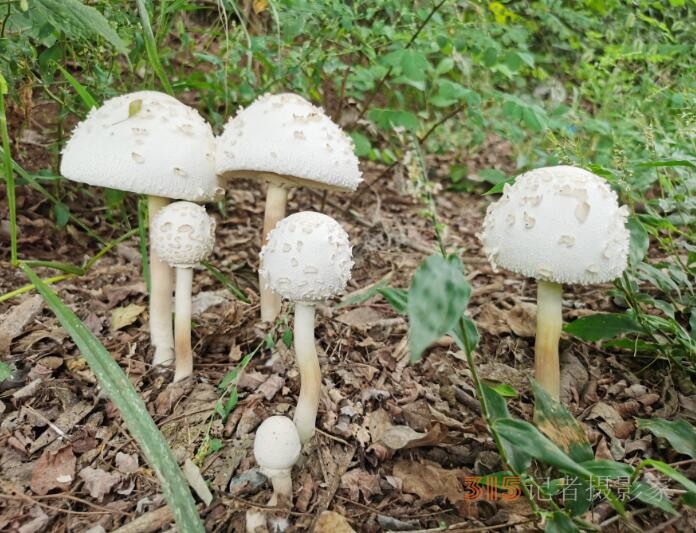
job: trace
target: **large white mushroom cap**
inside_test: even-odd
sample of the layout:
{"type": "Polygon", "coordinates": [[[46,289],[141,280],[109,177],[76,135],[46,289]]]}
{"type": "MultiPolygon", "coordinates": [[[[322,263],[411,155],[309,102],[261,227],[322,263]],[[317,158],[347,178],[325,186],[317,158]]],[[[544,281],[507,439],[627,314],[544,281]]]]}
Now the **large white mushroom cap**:
{"type": "Polygon", "coordinates": [[[208,215],[204,207],[194,203],[183,201],[168,204],[154,217],[151,235],[154,250],[162,260],[174,267],[194,267],[209,256],[213,249],[215,238],[215,220],[208,215]]]}
{"type": "Polygon", "coordinates": [[[281,220],[268,235],[268,239],[260,254],[261,266],[260,271],[262,282],[282,297],[294,302],[321,302],[342,292],[351,276],[352,260],[352,250],[348,236],[339,223],[329,216],[320,213],[307,211],[293,214],[281,220]]]}
{"type": "Polygon", "coordinates": [[[316,188],[354,191],[362,180],[352,139],[320,109],[297,94],[263,95],[228,121],[221,136],[217,140],[216,162],[218,174],[225,178],[254,176],[286,184],[316,188]]]}
{"type": "Polygon", "coordinates": [[[488,207],[480,237],[487,257],[494,268],[498,266],[537,279],[559,283],[586,284],[610,281],[621,275],[626,267],[629,248],[629,233],[625,225],[628,213],[626,206],[619,207],[616,194],[605,180],[585,170],[569,166],[557,166],[536,169],[520,175],[512,186],[506,186],[500,199],[488,207]]]}
{"type": "Polygon", "coordinates": [[[194,201],[209,201],[220,195],[222,191],[218,186],[215,170],[215,139],[211,127],[194,109],[163,93],[152,91],[139,91],[112,98],[96,109],[92,109],[85,120],[78,124],[63,150],[60,174],[73,181],[142,194],[194,201]]]}
{"type": "Polygon", "coordinates": [[[258,465],[265,475],[272,476],[275,472],[290,469],[297,461],[301,452],[301,445],[300,438],[295,425],[292,420],[284,416],[271,416],[263,421],[257,429],[254,442],[254,454],[258,465]]]}

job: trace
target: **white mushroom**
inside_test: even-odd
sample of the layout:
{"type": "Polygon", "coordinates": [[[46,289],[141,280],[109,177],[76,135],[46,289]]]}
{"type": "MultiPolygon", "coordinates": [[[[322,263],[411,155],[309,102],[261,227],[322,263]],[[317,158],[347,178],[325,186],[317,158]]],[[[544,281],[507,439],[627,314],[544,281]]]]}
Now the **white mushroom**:
{"type": "Polygon", "coordinates": [[[176,269],[175,335],[175,382],[190,376],[193,369],[193,361],[191,343],[191,300],[193,267],[207,258],[213,249],[215,236],[215,222],[201,205],[183,201],[170,204],[163,208],[154,219],[152,229],[153,246],[160,258],[176,269]]]}
{"type": "Polygon", "coordinates": [[[569,166],[557,166],[532,170],[519,176],[512,186],[506,186],[500,199],[488,207],[480,237],[489,260],[494,269],[498,266],[537,279],[537,326],[535,352],[536,380],[558,400],[560,393],[560,374],[558,352],[558,343],[562,327],[561,299],[563,283],[586,284],[607,282],[620,276],[626,267],[629,248],[629,233],[625,225],[628,213],[626,206],[619,207],[616,194],[605,180],[585,170],[569,166]]]}
{"type": "MultiPolygon", "coordinates": [[[[168,95],[153,91],[140,91],[109,99],[101,107],[91,110],[86,119],[77,125],[63,151],[60,171],[63,176],[73,181],[147,195],[150,223],[159,210],[172,199],[195,201],[207,201],[216,198],[223,191],[218,187],[212,155],[215,150],[215,139],[210,125],[194,110],[168,95]]],[[[151,285],[150,304],[150,326],[151,342],[155,349],[153,364],[168,364],[174,357],[174,347],[171,317],[172,272],[153,251],[151,245],[150,262],[151,285]]]]}
{"type": "Polygon", "coordinates": [[[301,454],[301,442],[296,426],[289,418],[282,416],[272,416],[264,420],[257,429],[254,442],[254,455],[260,471],[271,480],[274,491],[273,495],[269,502],[270,507],[278,505],[279,501],[292,502],[292,483],[291,470],[301,454]]]}
{"type": "Polygon", "coordinates": [[[299,212],[281,220],[268,236],[268,241],[261,252],[261,267],[260,272],[262,283],[279,295],[295,303],[294,336],[294,346],[301,379],[301,388],[294,420],[303,443],[310,439],[314,431],[321,387],[321,376],[314,338],[315,305],[342,292],[351,276],[352,261],[351,248],[348,236],[338,222],[326,215],[314,212],[299,212]]]}
{"type": "MultiPolygon", "coordinates": [[[[228,121],[222,134],[217,141],[216,165],[219,176],[224,179],[243,177],[254,177],[268,182],[262,245],[266,242],[267,234],[285,214],[288,188],[301,186],[339,191],[355,191],[362,179],[352,141],[323,111],[298,95],[287,94],[264,95],[228,121]],[[340,160],[336,157],[337,153],[346,154],[340,160]]],[[[280,299],[261,284],[261,319],[272,323],[280,309],[280,299]]]]}

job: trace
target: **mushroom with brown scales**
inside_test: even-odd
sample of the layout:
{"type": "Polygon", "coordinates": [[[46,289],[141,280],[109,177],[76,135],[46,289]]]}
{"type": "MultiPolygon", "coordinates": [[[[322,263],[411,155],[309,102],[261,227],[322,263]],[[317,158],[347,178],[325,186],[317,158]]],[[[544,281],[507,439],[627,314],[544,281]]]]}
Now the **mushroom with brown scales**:
{"type": "MultiPolygon", "coordinates": [[[[221,136],[217,140],[216,165],[219,176],[223,179],[251,177],[267,181],[267,192],[264,223],[261,242],[263,247],[266,242],[267,235],[285,215],[288,189],[292,187],[305,187],[335,191],[355,191],[362,180],[352,139],[321,110],[297,94],[284,93],[273,95],[264,95],[228,121],[221,136]]],[[[260,282],[261,302],[261,319],[266,322],[273,322],[280,311],[280,298],[260,282]]]]}
{"type": "Polygon", "coordinates": [[[206,213],[205,208],[195,203],[181,201],[167,205],[156,215],[151,229],[154,249],[161,259],[176,269],[175,314],[174,336],[175,344],[175,369],[174,382],[179,381],[191,375],[193,368],[193,356],[191,344],[191,301],[193,268],[207,258],[213,250],[215,238],[215,220],[206,213]]]}
{"type": "MultiPolygon", "coordinates": [[[[214,164],[215,140],[211,127],[194,109],[163,93],[152,91],[139,91],[111,98],[98,108],[91,110],[86,118],[77,125],[63,150],[60,170],[64,177],[77,182],[147,195],[150,226],[155,215],[172,199],[202,202],[217,199],[224,191],[218,187],[214,164]]],[[[172,326],[172,271],[153,250],[151,237],[150,250],[150,327],[151,343],[155,349],[153,364],[168,364],[174,359],[174,342],[172,326]]]]}
{"type": "Polygon", "coordinates": [[[294,418],[302,443],[307,442],[314,433],[321,389],[321,373],[317,355],[314,334],[316,304],[333,297],[342,292],[351,276],[351,269],[353,265],[351,245],[348,236],[339,223],[327,215],[315,212],[299,212],[282,219],[268,235],[268,241],[261,252],[261,278],[263,283],[277,294],[295,303],[294,332],[294,347],[301,380],[300,394],[294,418]]]}
{"type": "Polygon", "coordinates": [[[562,283],[583,285],[608,282],[620,276],[626,268],[629,249],[629,233],[625,225],[628,214],[627,206],[619,206],[617,196],[605,180],[585,170],[570,166],[556,166],[536,169],[520,175],[512,185],[506,185],[501,198],[488,207],[480,236],[486,255],[494,269],[499,266],[516,273],[537,279],[537,300],[535,358],[535,373],[537,381],[557,400],[560,396],[560,373],[558,345],[562,328],[562,283]]]}

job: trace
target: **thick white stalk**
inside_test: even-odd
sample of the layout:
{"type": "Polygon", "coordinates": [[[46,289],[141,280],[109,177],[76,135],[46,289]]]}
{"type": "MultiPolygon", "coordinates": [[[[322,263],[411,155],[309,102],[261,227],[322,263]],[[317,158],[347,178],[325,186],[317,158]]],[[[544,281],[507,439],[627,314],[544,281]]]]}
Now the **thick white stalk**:
{"type": "MultiPolygon", "coordinates": [[[[275,184],[269,181],[267,185],[267,191],[263,231],[261,240],[262,246],[266,244],[267,235],[274,228],[278,221],[284,218],[286,213],[287,198],[288,192],[286,188],[275,184]]],[[[265,322],[274,322],[280,311],[281,307],[281,298],[269,288],[264,287],[263,281],[259,277],[260,295],[261,319],[265,322]]]]}
{"type": "Polygon", "coordinates": [[[267,504],[270,506],[277,506],[279,501],[286,502],[291,505],[293,496],[291,472],[291,468],[286,470],[280,471],[271,477],[271,481],[274,491],[273,495],[267,504]]]}
{"type": "Polygon", "coordinates": [[[560,397],[560,369],[558,345],[562,328],[562,286],[556,283],[538,280],[537,299],[536,331],[535,352],[535,373],[536,379],[545,390],[557,401],[560,397]]]}
{"type": "Polygon", "coordinates": [[[302,444],[306,443],[314,433],[321,389],[321,373],[317,355],[314,335],[315,315],[315,306],[297,302],[295,306],[294,329],[294,347],[301,380],[300,393],[293,421],[297,428],[302,444]]]}
{"type": "Polygon", "coordinates": [[[191,300],[193,268],[179,267],[176,271],[175,319],[175,368],[174,383],[192,375],[193,367],[193,357],[191,343],[191,300]]]}
{"type": "Polygon", "coordinates": [[[163,365],[170,364],[174,358],[174,342],[172,324],[172,306],[173,270],[168,264],[161,260],[154,250],[152,244],[152,235],[153,219],[161,209],[170,203],[169,199],[156,196],[148,196],[148,213],[150,232],[150,239],[149,256],[151,289],[149,302],[150,328],[151,343],[155,349],[153,360],[153,365],[163,365]]]}

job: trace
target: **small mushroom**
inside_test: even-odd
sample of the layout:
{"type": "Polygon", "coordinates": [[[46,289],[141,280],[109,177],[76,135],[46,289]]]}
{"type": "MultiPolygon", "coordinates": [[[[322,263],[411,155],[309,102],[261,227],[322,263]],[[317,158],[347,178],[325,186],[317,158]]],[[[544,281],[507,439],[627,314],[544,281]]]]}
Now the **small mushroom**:
{"type": "MultiPolygon", "coordinates": [[[[298,95],[287,94],[264,95],[228,121],[222,134],[218,137],[216,163],[218,175],[224,180],[241,177],[262,179],[268,183],[262,239],[262,245],[266,243],[267,234],[286,213],[288,188],[301,186],[336,191],[355,191],[362,180],[357,158],[354,153],[352,140],[322,110],[298,95]],[[347,154],[347,158],[340,164],[331,150],[347,154]],[[331,144],[332,150],[325,149],[327,136],[332,139],[331,144]]],[[[273,322],[280,311],[280,298],[260,283],[261,299],[261,319],[266,322],[273,322]]]]}
{"type": "MultiPolygon", "coordinates": [[[[77,125],[63,150],[60,171],[64,177],[77,182],[147,195],[150,227],[155,216],[172,199],[195,201],[215,200],[220,194],[213,161],[205,157],[205,153],[213,153],[215,140],[211,127],[196,111],[166,94],[154,91],[138,91],[107,100],[101,107],[92,109],[85,120],[77,125]],[[189,134],[185,134],[173,124],[186,125],[189,134]]],[[[169,364],[174,358],[174,342],[172,326],[172,292],[173,278],[171,270],[154,252],[150,237],[150,327],[151,343],[155,349],[153,364],[169,364]]]]}
{"type": "Polygon", "coordinates": [[[537,304],[535,358],[535,372],[537,381],[557,400],[560,395],[560,373],[558,347],[562,326],[562,283],[585,284],[608,282],[620,276],[626,268],[629,248],[629,233],[625,225],[628,212],[625,206],[619,207],[617,196],[605,180],[585,170],[569,166],[556,166],[532,170],[519,176],[513,185],[505,188],[502,198],[488,207],[480,238],[492,267],[500,266],[514,272],[537,279],[537,304]],[[530,196],[539,197],[532,205],[524,200],[530,196]],[[517,213],[523,213],[523,220],[518,220],[517,213]]]}
{"type": "Polygon", "coordinates": [[[294,347],[301,380],[300,393],[294,419],[303,444],[310,439],[314,432],[321,388],[321,375],[314,337],[315,305],[342,292],[351,276],[352,261],[351,248],[348,236],[338,222],[326,215],[314,212],[299,212],[281,220],[268,235],[268,241],[261,252],[261,278],[263,284],[282,297],[295,303],[294,332],[294,347]]]}
{"type": "Polygon", "coordinates": [[[175,345],[175,369],[174,382],[179,381],[191,375],[193,368],[193,361],[191,343],[191,300],[193,268],[211,254],[214,244],[215,222],[201,205],[183,201],[170,204],[163,208],[154,219],[152,228],[153,246],[160,258],[176,270],[175,313],[174,335],[175,345]]]}
{"type": "Polygon", "coordinates": [[[284,416],[271,416],[262,422],[257,429],[254,442],[254,455],[260,471],[271,480],[274,491],[273,495],[269,501],[269,506],[274,506],[283,501],[291,503],[293,496],[291,470],[301,454],[301,442],[296,426],[290,419],[284,416]]]}

